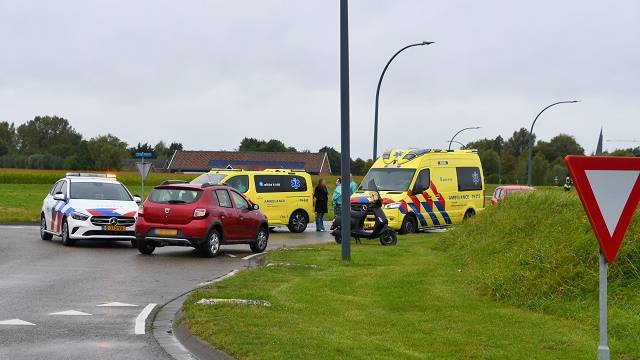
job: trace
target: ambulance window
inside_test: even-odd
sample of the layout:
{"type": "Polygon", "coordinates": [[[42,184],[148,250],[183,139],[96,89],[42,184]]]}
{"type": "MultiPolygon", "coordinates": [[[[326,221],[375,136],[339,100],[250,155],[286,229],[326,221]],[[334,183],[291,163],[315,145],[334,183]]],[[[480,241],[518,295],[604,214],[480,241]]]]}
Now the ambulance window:
{"type": "Polygon", "coordinates": [[[420,194],[430,188],[430,173],[429,169],[423,169],[419,173],[412,191],[413,194],[420,194]]]}
{"type": "Polygon", "coordinates": [[[261,193],[286,192],[307,192],[307,185],[305,177],[294,175],[255,175],[254,178],[256,192],[261,193]]]}
{"type": "Polygon", "coordinates": [[[227,180],[225,183],[230,186],[242,193],[244,193],[248,190],[249,186],[249,182],[248,175],[238,175],[240,176],[235,176],[227,180]]]}
{"type": "Polygon", "coordinates": [[[478,167],[457,167],[456,171],[458,179],[458,191],[467,191],[482,190],[483,187],[481,173],[478,167]]]}

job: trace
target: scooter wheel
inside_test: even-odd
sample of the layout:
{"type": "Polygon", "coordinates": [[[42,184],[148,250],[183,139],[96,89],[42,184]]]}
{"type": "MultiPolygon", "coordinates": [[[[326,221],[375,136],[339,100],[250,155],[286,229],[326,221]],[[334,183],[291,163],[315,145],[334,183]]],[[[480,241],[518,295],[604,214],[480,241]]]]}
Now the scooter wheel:
{"type": "Polygon", "coordinates": [[[341,236],[335,236],[334,238],[336,243],[339,244],[341,244],[342,240],[341,241],[341,236]]]}
{"type": "Polygon", "coordinates": [[[397,235],[394,231],[390,230],[386,230],[388,231],[383,232],[380,237],[380,242],[383,246],[387,246],[396,245],[397,243],[397,235]]]}

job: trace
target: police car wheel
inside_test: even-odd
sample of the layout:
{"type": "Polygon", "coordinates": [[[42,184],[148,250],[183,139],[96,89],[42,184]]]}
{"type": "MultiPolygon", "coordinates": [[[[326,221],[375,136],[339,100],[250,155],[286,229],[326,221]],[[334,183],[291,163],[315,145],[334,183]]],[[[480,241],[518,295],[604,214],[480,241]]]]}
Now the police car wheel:
{"type": "Polygon", "coordinates": [[[306,228],[308,223],[308,219],[305,213],[299,210],[295,210],[291,216],[289,221],[288,228],[291,232],[295,233],[299,233],[304,232],[306,228]]]}
{"type": "Polygon", "coordinates": [[[40,235],[42,240],[51,240],[53,236],[53,235],[45,231],[46,229],[46,220],[43,214],[41,217],[40,231],[40,235]]]}
{"type": "Polygon", "coordinates": [[[406,215],[403,220],[401,227],[399,231],[400,234],[405,234],[416,233],[417,231],[417,225],[415,219],[409,215],[406,215]]]}
{"type": "Polygon", "coordinates": [[[61,236],[62,240],[62,244],[66,246],[72,246],[75,244],[75,240],[74,240],[69,237],[69,233],[68,224],[66,219],[64,219],[62,225],[62,232],[61,236]]]}

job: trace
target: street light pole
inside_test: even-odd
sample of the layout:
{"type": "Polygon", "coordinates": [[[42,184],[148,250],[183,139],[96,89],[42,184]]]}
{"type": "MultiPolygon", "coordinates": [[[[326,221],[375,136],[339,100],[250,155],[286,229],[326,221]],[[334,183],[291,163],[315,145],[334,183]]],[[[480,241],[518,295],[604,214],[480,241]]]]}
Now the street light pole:
{"type": "Polygon", "coordinates": [[[378,115],[379,95],[382,81],[386,72],[388,67],[398,54],[409,48],[417,46],[421,46],[433,44],[434,42],[423,41],[423,42],[412,44],[404,47],[395,53],[389,60],[385,66],[380,76],[377,86],[375,102],[375,110],[374,131],[373,154],[373,161],[377,160],[377,148],[378,126],[378,115]]]}
{"type": "Polygon", "coordinates": [[[350,242],[351,236],[350,205],[350,199],[351,195],[350,190],[350,121],[349,88],[349,57],[348,34],[348,0],[340,0],[340,70],[341,98],[340,102],[341,116],[341,186],[342,190],[341,217],[342,257],[343,261],[351,261],[350,242]]]}
{"type": "Polygon", "coordinates": [[[466,130],[476,129],[480,129],[480,127],[478,126],[474,127],[470,127],[464,128],[455,133],[454,135],[449,142],[449,145],[448,150],[451,150],[451,143],[454,142],[455,137],[462,132],[466,130]]]}
{"type": "Polygon", "coordinates": [[[562,101],[551,104],[544,108],[538,113],[533,122],[530,129],[529,136],[528,160],[527,169],[527,185],[531,186],[532,182],[532,151],[534,139],[533,138],[533,129],[536,122],[540,115],[546,110],[556,105],[563,104],[574,103],[578,103],[578,100],[572,100],[570,101],[562,101]]]}

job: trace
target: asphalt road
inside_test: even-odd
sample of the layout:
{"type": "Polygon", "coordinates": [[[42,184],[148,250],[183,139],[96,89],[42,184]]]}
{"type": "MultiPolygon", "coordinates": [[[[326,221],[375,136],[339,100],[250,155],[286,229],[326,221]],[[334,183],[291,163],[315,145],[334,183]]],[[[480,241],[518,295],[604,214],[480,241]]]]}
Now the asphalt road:
{"type": "MultiPolygon", "coordinates": [[[[38,228],[29,226],[0,226],[0,359],[167,359],[166,355],[148,334],[136,334],[134,328],[139,314],[150,304],[163,304],[207,281],[223,275],[232,270],[249,266],[249,261],[241,258],[251,254],[248,245],[222,247],[223,254],[213,259],[200,257],[191,248],[173,247],[157,248],[152,256],[143,256],[127,242],[79,242],[73,247],[63,247],[58,237],[51,241],[40,241],[38,228]],[[35,325],[10,325],[2,322],[17,319],[35,325]],[[113,302],[118,302],[136,306],[97,306],[113,302]],[[53,314],[68,311],[81,315],[53,314]]],[[[294,234],[276,230],[269,238],[269,248],[324,242],[333,240],[327,233],[319,233],[311,226],[304,234],[294,234]]]]}

